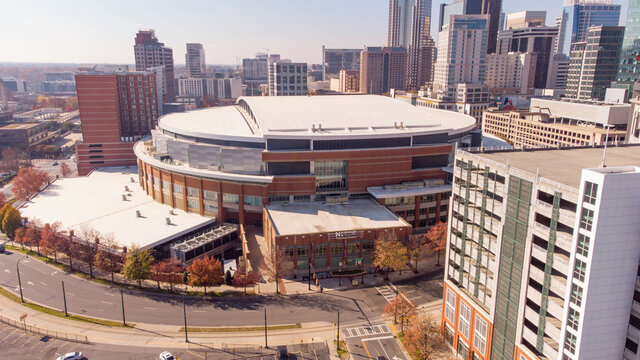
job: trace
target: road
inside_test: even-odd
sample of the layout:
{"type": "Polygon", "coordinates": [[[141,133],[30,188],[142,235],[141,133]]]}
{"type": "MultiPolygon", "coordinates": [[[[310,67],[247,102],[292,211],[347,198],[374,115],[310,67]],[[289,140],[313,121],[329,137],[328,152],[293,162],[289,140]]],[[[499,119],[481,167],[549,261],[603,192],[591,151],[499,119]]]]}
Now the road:
{"type": "MultiPolygon", "coordinates": [[[[215,349],[196,345],[191,349],[152,348],[119,346],[95,344],[79,344],[31,334],[15,328],[0,324],[0,352],[2,359],[25,359],[25,354],[29,354],[29,358],[46,359],[56,359],[59,355],[71,352],[80,351],[88,360],[135,359],[157,359],[159,354],[164,351],[168,351],[181,360],[197,360],[204,359],[229,360],[241,358],[250,358],[256,360],[274,360],[275,350],[250,347],[215,349]]],[[[330,360],[326,343],[314,343],[312,344],[303,344],[287,345],[287,349],[296,359],[311,360],[330,360]]]]}

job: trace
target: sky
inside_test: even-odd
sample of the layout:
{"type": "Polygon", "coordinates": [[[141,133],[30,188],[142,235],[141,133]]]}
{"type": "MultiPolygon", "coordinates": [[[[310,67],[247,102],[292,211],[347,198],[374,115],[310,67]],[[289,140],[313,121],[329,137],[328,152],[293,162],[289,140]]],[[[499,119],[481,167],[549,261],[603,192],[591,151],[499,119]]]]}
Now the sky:
{"type": "MultiPolygon", "coordinates": [[[[0,62],[93,63],[134,64],[133,47],[135,34],[139,28],[154,28],[158,39],[174,50],[174,63],[184,64],[185,44],[189,42],[202,43],[205,49],[207,64],[235,64],[243,58],[252,57],[258,52],[279,53],[281,57],[301,62],[320,63],[322,45],[332,48],[361,48],[365,46],[380,46],[386,43],[388,24],[388,0],[184,0],[178,1],[152,0],[0,0],[3,16],[0,26],[0,62]]],[[[508,13],[526,10],[547,10],[547,25],[561,13],[563,0],[503,0],[503,12],[508,13]]],[[[437,39],[436,26],[439,13],[439,4],[446,0],[433,0],[432,23],[432,36],[437,39]]],[[[621,24],[625,23],[628,0],[612,0],[617,4],[622,4],[621,24]]]]}

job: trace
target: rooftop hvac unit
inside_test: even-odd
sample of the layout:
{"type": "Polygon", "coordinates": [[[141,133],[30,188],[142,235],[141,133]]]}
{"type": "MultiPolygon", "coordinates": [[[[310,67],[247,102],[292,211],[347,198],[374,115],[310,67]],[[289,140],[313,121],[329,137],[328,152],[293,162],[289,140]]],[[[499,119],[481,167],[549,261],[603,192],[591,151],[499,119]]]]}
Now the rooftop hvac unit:
{"type": "Polygon", "coordinates": [[[171,225],[171,220],[168,216],[166,219],[166,223],[167,225],[171,225]]]}
{"type": "Polygon", "coordinates": [[[344,195],[340,195],[342,196],[327,196],[326,199],[326,203],[329,204],[347,204],[348,202],[348,196],[344,195]]]}
{"type": "Polygon", "coordinates": [[[125,186],[125,191],[129,192],[130,190],[128,186],[126,184],[125,186]]]}
{"type": "Polygon", "coordinates": [[[127,201],[127,198],[125,194],[122,195],[122,200],[125,201],[127,201]]]}
{"type": "Polygon", "coordinates": [[[141,213],[140,210],[136,210],[136,217],[141,217],[141,213]]]}
{"type": "Polygon", "coordinates": [[[135,181],[133,177],[130,177],[130,182],[132,183],[136,182],[135,181]]]}

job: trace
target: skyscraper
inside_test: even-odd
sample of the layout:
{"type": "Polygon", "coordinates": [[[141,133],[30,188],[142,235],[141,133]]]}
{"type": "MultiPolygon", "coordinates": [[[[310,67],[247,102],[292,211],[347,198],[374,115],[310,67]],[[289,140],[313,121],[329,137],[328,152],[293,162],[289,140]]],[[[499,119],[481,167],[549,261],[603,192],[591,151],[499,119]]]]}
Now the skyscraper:
{"type": "Polygon", "coordinates": [[[341,70],[352,71],[359,71],[360,65],[360,57],[361,49],[332,49],[326,48],[323,44],[322,53],[324,69],[323,68],[325,80],[328,80],[327,75],[334,78],[339,74],[341,70]]]}
{"type": "Polygon", "coordinates": [[[153,29],[141,29],[136,35],[134,47],[136,71],[145,71],[150,68],[160,66],[164,66],[163,87],[163,102],[170,102],[175,96],[174,72],[173,53],[172,49],[164,46],[164,43],[159,42],[153,29]]]}
{"type": "Polygon", "coordinates": [[[624,37],[622,47],[621,57],[615,87],[623,88],[627,89],[628,95],[632,94],[634,82],[640,78],[640,0],[629,0],[629,8],[627,17],[624,37]]]}
{"type": "Polygon", "coordinates": [[[586,41],[572,43],[566,89],[566,97],[587,100],[593,99],[604,100],[606,90],[616,78],[624,31],[624,27],[612,26],[593,26],[588,29],[586,41]]]}
{"type": "Polygon", "coordinates": [[[360,70],[360,92],[371,94],[383,94],[393,89],[401,89],[405,88],[405,79],[407,63],[407,56],[406,49],[402,47],[365,47],[361,53],[360,70]]]}
{"type": "Polygon", "coordinates": [[[587,29],[592,26],[618,26],[621,6],[612,4],[611,0],[565,0],[561,19],[556,20],[556,24],[560,24],[560,38],[558,41],[559,52],[569,55],[572,43],[586,41],[587,29]]]}
{"type": "Polygon", "coordinates": [[[205,53],[202,44],[196,43],[186,43],[186,49],[185,60],[186,62],[187,76],[193,78],[198,78],[206,76],[206,70],[205,53]]]}
{"type": "Polygon", "coordinates": [[[454,0],[453,4],[441,4],[439,23],[439,30],[442,31],[443,26],[447,24],[450,20],[450,15],[471,15],[476,14],[489,15],[488,22],[487,47],[486,45],[487,53],[492,53],[496,52],[496,46],[498,31],[501,27],[502,0],[454,0]]]}
{"type": "Polygon", "coordinates": [[[426,83],[431,82],[431,78],[433,63],[433,41],[430,36],[431,10],[431,0],[389,0],[389,22],[388,47],[405,47],[407,50],[407,70],[405,82],[406,89],[418,89],[426,83]]]}
{"type": "Polygon", "coordinates": [[[496,48],[499,25],[500,25],[500,15],[502,11],[502,0],[482,0],[482,7],[481,14],[489,15],[488,24],[487,40],[487,44],[486,49],[489,54],[496,52],[496,48]]]}
{"type": "Polygon", "coordinates": [[[268,82],[269,96],[296,96],[307,95],[308,91],[307,86],[307,64],[298,62],[294,63],[287,59],[283,59],[273,60],[269,59],[268,66],[268,82]]]}

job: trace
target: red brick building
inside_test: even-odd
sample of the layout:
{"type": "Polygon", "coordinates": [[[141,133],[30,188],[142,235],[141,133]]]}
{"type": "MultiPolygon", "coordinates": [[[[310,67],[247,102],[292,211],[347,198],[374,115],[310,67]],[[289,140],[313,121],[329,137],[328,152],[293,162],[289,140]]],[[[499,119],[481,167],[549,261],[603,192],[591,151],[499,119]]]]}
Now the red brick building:
{"type": "Polygon", "coordinates": [[[89,71],[75,75],[81,121],[83,140],[76,144],[76,149],[79,175],[85,175],[97,167],[136,165],[136,159],[133,149],[134,143],[144,137],[149,135],[152,128],[156,126],[159,110],[158,97],[155,74],[144,72],[134,72],[112,73],[89,71]]]}

